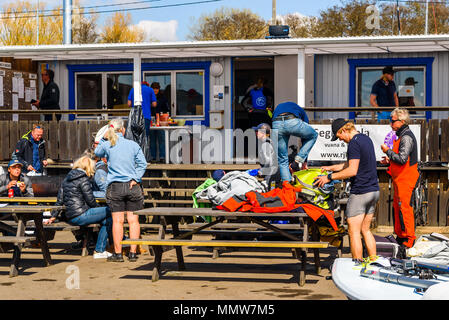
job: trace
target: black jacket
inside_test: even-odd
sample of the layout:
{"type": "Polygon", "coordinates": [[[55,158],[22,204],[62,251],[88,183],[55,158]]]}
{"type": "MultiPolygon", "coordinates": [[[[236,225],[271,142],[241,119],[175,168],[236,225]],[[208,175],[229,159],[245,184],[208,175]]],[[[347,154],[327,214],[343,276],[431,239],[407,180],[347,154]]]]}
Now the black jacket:
{"type": "MultiPolygon", "coordinates": [[[[90,179],[83,170],[73,169],[67,175],[65,179],[64,179],[58,192],[56,206],[60,206],[64,205],[66,207],[65,214],[66,220],[70,220],[81,215],[91,208],[98,207],[98,205],[93,194],[92,185],[90,179]]],[[[52,217],[58,217],[61,212],[54,210],[52,212],[52,217]]]]}
{"type": "MultiPolygon", "coordinates": [[[[31,131],[22,136],[22,138],[17,142],[16,147],[14,151],[12,156],[16,158],[23,163],[22,171],[25,173],[29,172],[27,171],[28,166],[33,164],[33,144],[32,140],[31,131]]],[[[46,158],[45,139],[40,139],[38,147],[39,155],[39,159],[41,166],[41,172],[44,167],[43,162],[46,158]]]]}
{"type": "Polygon", "coordinates": [[[56,109],[60,109],[59,103],[60,95],[59,89],[57,85],[52,80],[45,85],[44,86],[39,104],[39,108],[43,110],[56,109]]]}

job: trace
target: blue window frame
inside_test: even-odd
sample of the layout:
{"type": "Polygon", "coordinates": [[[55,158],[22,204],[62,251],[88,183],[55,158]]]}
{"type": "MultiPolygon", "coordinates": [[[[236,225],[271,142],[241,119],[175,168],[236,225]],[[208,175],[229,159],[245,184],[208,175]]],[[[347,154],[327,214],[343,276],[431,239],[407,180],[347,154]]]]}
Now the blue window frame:
{"type": "MultiPolygon", "coordinates": [[[[142,63],[141,67],[142,75],[142,80],[144,71],[162,71],[185,70],[203,70],[204,74],[204,120],[200,120],[202,125],[209,126],[210,92],[210,80],[209,70],[211,62],[209,61],[203,61],[201,62],[186,62],[164,63],[142,63]]],[[[129,63],[124,64],[97,64],[67,65],[69,85],[69,109],[74,110],[76,105],[75,76],[77,72],[114,72],[133,71],[133,64],[129,63]]],[[[69,115],[69,120],[75,120],[75,115],[69,115]]],[[[193,121],[186,121],[186,125],[191,125],[193,121]]]]}
{"type": "MultiPolygon", "coordinates": [[[[424,57],[420,58],[392,58],[370,59],[348,59],[349,69],[349,107],[356,107],[357,92],[356,91],[357,67],[375,67],[388,66],[390,65],[394,67],[405,66],[410,67],[425,66],[425,106],[432,106],[432,66],[434,59],[433,57],[424,57]]],[[[426,120],[431,119],[432,115],[431,111],[426,111],[426,120]]],[[[355,119],[355,112],[349,112],[349,119],[355,119]]]]}

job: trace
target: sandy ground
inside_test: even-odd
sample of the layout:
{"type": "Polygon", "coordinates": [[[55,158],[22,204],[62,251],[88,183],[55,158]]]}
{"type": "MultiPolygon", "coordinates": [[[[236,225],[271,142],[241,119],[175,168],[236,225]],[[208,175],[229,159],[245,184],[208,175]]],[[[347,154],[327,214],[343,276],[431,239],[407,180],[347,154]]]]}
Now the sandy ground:
{"type": "MultiPolygon", "coordinates": [[[[162,264],[163,274],[161,279],[155,283],[151,281],[153,258],[148,252],[141,254],[137,262],[132,262],[114,263],[108,262],[104,259],[94,260],[92,256],[80,257],[80,250],[70,250],[70,243],[76,240],[70,232],[61,231],[56,233],[55,239],[49,242],[54,265],[44,268],[40,249],[25,248],[23,252],[19,277],[9,278],[9,268],[12,252],[0,254],[0,299],[15,299],[38,300],[47,299],[70,300],[95,300],[100,299],[129,300],[247,300],[346,300],[345,296],[337,289],[330,277],[330,267],[337,254],[337,248],[321,249],[322,272],[319,276],[314,272],[313,253],[308,253],[308,263],[305,286],[300,287],[297,282],[297,271],[299,267],[299,261],[293,258],[289,251],[272,251],[249,249],[241,249],[223,252],[218,259],[212,259],[212,251],[208,248],[183,248],[186,271],[177,271],[176,255],[174,250],[164,253],[162,264]],[[79,274],[79,289],[73,284],[79,274]]],[[[344,256],[350,256],[346,236],[344,256]]]]}

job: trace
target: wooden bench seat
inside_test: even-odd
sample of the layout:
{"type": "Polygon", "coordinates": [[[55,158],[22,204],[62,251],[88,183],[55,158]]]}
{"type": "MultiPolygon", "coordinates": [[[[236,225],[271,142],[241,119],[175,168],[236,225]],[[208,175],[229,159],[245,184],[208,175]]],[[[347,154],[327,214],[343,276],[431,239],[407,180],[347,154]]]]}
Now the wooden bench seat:
{"type": "Polygon", "coordinates": [[[27,244],[31,242],[36,240],[36,237],[31,237],[25,236],[21,237],[13,236],[0,236],[0,243],[22,243],[27,244]]]}
{"type": "Polygon", "coordinates": [[[122,241],[121,244],[136,245],[161,246],[192,246],[221,247],[236,247],[259,248],[328,248],[329,243],[323,242],[312,242],[290,241],[252,241],[218,240],[195,240],[173,239],[128,239],[122,241]]]}
{"type": "MultiPolygon", "coordinates": [[[[53,240],[55,231],[78,231],[84,234],[84,238],[83,245],[82,249],[81,256],[86,256],[89,254],[88,249],[88,245],[89,241],[92,237],[94,231],[98,231],[100,227],[100,224],[92,224],[85,226],[79,226],[71,225],[66,222],[56,222],[49,225],[43,225],[44,231],[46,231],[48,240],[53,240]]],[[[29,230],[33,230],[35,227],[33,221],[28,221],[25,227],[29,230]]],[[[2,223],[6,224],[12,227],[17,227],[17,223],[14,221],[2,221],[2,223]]]]}
{"type": "MultiPolygon", "coordinates": [[[[220,223],[213,225],[210,229],[256,229],[267,230],[259,225],[254,223],[220,223]]],[[[208,223],[190,223],[188,224],[180,224],[179,227],[180,230],[192,230],[204,226],[208,223]]],[[[271,224],[279,229],[294,230],[301,230],[304,228],[296,224],[271,224]]],[[[141,223],[140,225],[141,229],[159,229],[162,225],[151,223],[145,224],[141,223]]],[[[165,230],[172,230],[171,226],[167,226],[165,230]]],[[[124,226],[128,227],[129,225],[125,222],[124,226]]]]}
{"type": "MultiPolygon", "coordinates": [[[[281,248],[294,249],[296,253],[296,257],[301,257],[301,266],[298,277],[298,282],[300,286],[304,286],[305,282],[306,256],[306,249],[311,248],[313,249],[328,248],[328,243],[322,242],[283,241],[254,241],[232,240],[195,240],[173,239],[128,239],[121,242],[122,244],[131,245],[147,245],[153,247],[154,253],[154,265],[152,279],[153,282],[158,281],[161,273],[161,266],[163,250],[162,246],[173,246],[177,247],[182,246],[215,247],[219,247],[264,248],[281,248]]],[[[180,270],[184,270],[183,258],[181,261],[178,255],[178,265],[180,270]]]]}

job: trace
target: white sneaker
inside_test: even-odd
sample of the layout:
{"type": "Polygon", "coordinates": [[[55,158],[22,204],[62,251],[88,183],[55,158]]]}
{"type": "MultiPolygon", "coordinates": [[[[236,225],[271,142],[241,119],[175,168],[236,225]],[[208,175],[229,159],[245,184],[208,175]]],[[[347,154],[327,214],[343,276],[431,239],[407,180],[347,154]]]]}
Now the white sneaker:
{"type": "Polygon", "coordinates": [[[109,251],[105,251],[103,252],[96,252],[93,254],[93,258],[96,259],[105,259],[113,255],[111,254],[113,253],[107,252],[109,251]]]}

